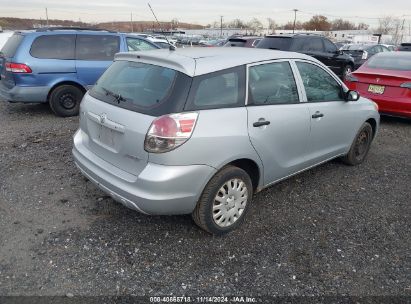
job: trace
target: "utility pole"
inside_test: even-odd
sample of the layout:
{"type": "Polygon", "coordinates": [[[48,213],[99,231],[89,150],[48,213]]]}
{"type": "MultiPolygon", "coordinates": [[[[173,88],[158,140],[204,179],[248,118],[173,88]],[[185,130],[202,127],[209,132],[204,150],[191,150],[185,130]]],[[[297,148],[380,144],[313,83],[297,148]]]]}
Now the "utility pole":
{"type": "Polygon", "coordinates": [[[404,42],[403,41],[404,32],[405,18],[404,18],[402,23],[401,30],[401,38],[400,43],[404,42]]]}
{"type": "Polygon", "coordinates": [[[220,37],[223,37],[223,16],[220,16],[220,37]]]}
{"type": "Polygon", "coordinates": [[[133,16],[131,11],[131,17],[130,22],[131,28],[131,32],[134,32],[133,27],[133,16]]]}
{"type": "Polygon", "coordinates": [[[48,14],[48,10],[46,6],[45,10],[46,16],[46,24],[48,28],[49,25],[48,14]]]}
{"type": "Polygon", "coordinates": [[[296,16],[298,9],[293,9],[295,16],[294,17],[293,32],[294,34],[295,32],[296,20],[296,16]]]}

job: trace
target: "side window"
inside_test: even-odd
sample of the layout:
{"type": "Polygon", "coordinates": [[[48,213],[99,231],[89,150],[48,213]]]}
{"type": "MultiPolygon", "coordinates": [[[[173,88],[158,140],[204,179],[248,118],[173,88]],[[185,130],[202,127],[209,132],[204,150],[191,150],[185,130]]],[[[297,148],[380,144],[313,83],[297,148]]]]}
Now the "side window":
{"type": "Polygon", "coordinates": [[[30,53],[32,57],[43,59],[56,59],[71,60],[75,58],[75,35],[65,34],[67,35],[45,35],[37,37],[33,42],[31,46],[30,53]]]}
{"type": "Polygon", "coordinates": [[[297,88],[289,62],[279,62],[275,63],[270,63],[249,67],[249,98],[248,103],[253,105],[274,104],[278,104],[299,103],[299,98],[297,88]]]}
{"type": "Polygon", "coordinates": [[[186,106],[186,110],[212,109],[217,108],[225,108],[243,106],[245,105],[245,67],[243,66],[224,70],[204,75],[194,77],[188,102],[186,106]]]}
{"type": "Polygon", "coordinates": [[[318,52],[322,52],[323,50],[322,40],[319,38],[309,38],[311,39],[306,39],[306,45],[304,46],[304,50],[307,51],[318,52]]]}
{"type": "Polygon", "coordinates": [[[296,62],[297,66],[304,84],[308,102],[319,102],[336,101],[343,100],[342,95],[341,85],[327,72],[321,68],[315,65],[309,63],[301,62],[296,62]]]}
{"type": "Polygon", "coordinates": [[[135,38],[128,38],[130,37],[126,38],[128,51],[140,51],[156,49],[154,46],[145,41],[141,39],[135,38]]]}
{"type": "Polygon", "coordinates": [[[330,53],[336,53],[337,51],[337,47],[332,42],[327,39],[323,39],[324,46],[325,52],[330,53]]]}
{"type": "Polygon", "coordinates": [[[377,53],[378,53],[377,47],[373,47],[369,49],[368,52],[368,53],[373,55],[377,53]]]}
{"type": "Polygon", "coordinates": [[[109,61],[113,61],[115,53],[119,52],[120,44],[119,37],[112,35],[77,35],[76,50],[76,59],[81,60],[109,61]]]}

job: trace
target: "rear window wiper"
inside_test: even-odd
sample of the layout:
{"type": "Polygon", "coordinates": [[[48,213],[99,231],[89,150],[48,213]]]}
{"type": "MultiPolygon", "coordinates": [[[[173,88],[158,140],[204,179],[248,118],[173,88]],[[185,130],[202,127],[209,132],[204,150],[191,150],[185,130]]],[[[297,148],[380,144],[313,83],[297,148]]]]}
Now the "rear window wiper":
{"type": "Polygon", "coordinates": [[[107,88],[102,87],[102,90],[105,92],[106,96],[110,96],[114,97],[118,104],[119,103],[122,101],[126,101],[127,99],[121,96],[121,94],[119,94],[115,93],[110,90],[106,89],[107,88]]]}

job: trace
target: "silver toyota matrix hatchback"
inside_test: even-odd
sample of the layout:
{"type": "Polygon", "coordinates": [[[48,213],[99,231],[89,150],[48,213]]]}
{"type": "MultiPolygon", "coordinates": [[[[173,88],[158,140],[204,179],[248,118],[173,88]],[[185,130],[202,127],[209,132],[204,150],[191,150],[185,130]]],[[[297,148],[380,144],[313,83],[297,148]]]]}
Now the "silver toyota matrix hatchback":
{"type": "Polygon", "coordinates": [[[83,99],[80,109],[80,127],[74,137],[73,153],[76,164],[84,175],[117,201],[132,209],[148,214],[168,215],[175,214],[191,214],[197,224],[210,233],[220,234],[230,231],[240,225],[252,203],[253,194],[281,180],[334,158],[339,157],[350,166],[362,163],[378,130],[379,118],[376,104],[347,89],[335,74],[314,58],[301,54],[259,49],[231,48],[191,48],[173,51],[169,50],[117,54],[115,61],[83,99]]]}

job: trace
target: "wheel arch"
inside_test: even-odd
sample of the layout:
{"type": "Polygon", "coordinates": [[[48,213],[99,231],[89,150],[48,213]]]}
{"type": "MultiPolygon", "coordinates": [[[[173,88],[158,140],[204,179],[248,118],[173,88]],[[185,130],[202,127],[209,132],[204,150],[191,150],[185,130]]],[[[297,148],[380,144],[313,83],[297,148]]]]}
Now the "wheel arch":
{"type": "Polygon", "coordinates": [[[67,80],[65,81],[61,81],[54,84],[50,89],[47,96],[47,100],[49,103],[50,97],[51,95],[54,90],[55,89],[60,86],[65,85],[70,85],[74,86],[78,88],[85,94],[87,90],[83,85],[77,82],[71,80],[67,80]]]}
{"type": "Polygon", "coordinates": [[[263,171],[261,167],[253,160],[249,158],[238,158],[240,159],[233,160],[225,164],[223,167],[230,165],[237,167],[243,170],[249,175],[252,182],[254,193],[258,192],[261,188],[262,178],[262,173],[263,171]]]}
{"type": "Polygon", "coordinates": [[[375,136],[376,136],[377,130],[377,122],[374,118],[370,118],[365,121],[370,124],[372,128],[373,134],[373,140],[375,136]]]}

